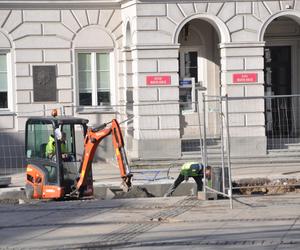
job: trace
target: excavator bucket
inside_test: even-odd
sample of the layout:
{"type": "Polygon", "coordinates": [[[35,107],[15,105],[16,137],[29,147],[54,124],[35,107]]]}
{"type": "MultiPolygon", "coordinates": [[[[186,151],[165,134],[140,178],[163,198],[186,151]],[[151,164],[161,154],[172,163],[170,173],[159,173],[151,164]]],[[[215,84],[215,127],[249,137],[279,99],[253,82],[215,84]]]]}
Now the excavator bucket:
{"type": "Polygon", "coordinates": [[[124,192],[129,192],[131,189],[132,185],[131,180],[132,176],[130,173],[130,175],[123,177],[122,176],[122,181],[120,187],[124,192]]]}

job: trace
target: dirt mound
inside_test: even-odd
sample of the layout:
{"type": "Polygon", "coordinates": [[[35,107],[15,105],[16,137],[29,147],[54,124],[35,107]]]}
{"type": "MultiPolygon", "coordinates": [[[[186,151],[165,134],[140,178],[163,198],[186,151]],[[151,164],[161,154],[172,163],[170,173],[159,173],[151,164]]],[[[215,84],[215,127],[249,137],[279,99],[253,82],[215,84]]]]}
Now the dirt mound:
{"type": "Polygon", "coordinates": [[[291,192],[300,192],[300,180],[294,179],[289,179],[281,178],[283,179],[272,180],[265,178],[256,178],[254,179],[250,178],[234,182],[233,185],[235,192],[236,193],[244,195],[259,194],[281,194],[291,192]]]}
{"type": "Polygon", "coordinates": [[[134,198],[139,198],[156,197],[153,194],[149,193],[147,189],[142,187],[136,186],[137,187],[133,187],[129,192],[117,192],[114,197],[114,199],[134,198]]]}

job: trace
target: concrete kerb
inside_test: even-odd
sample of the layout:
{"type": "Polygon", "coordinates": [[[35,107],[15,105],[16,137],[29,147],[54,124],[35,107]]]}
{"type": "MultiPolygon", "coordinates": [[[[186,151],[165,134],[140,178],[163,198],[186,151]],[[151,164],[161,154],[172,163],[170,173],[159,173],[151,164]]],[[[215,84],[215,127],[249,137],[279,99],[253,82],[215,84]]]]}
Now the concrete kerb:
{"type": "MultiPolygon", "coordinates": [[[[119,170],[114,163],[111,164],[102,162],[94,164],[93,170],[94,178],[95,197],[99,199],[111,199],[119,197],[125,198],[134,198],[130,196],[126,197],[121,196],[120,186],[121,180],[119,174],[119,170]]],[[[160,197],[164,195],[164,194],[177,176],[179,172],[179,167],[175,167],[169,170],[168,175],[165,175],[166,171],[166,168],[156,169],[156,171],[161,170],[165,178],[152,179],[148,178],[143,179],[139,178],[133,179],[133,183],[137,197],[152,197],[150,196],[160,197]]],[[[286,168],[282,169],[281,173],[272,173],[267,169],[264,170],[260,169],[247,168],[236,170],[233,182],[239,183],[243,183],[243,185],[250,185],[257,183],[257,179],[267,179],[270,181],[284,180],[291,179],[300,180],[300,172],[292,171],[296,168],[290,169],[286,168]],[[285,173],[291,173],[289,175],[285,173]]],[[[5,188],[0,188],[0,199],[14,198],[19,199],[24,191],[25,181],[25,173],[19,173],[11,177],[11,184],[5,188]]],[[[193,196],[197,195],[197,187],[193,180],[190,180],[189,182],[181,184],[174,193],[174,196],[193,196]]],[[[146,171],[150,169],[143,169],[140,168],[132,170],[137,174],[137,172],[143,173],[141,172],[146,171]]]]}

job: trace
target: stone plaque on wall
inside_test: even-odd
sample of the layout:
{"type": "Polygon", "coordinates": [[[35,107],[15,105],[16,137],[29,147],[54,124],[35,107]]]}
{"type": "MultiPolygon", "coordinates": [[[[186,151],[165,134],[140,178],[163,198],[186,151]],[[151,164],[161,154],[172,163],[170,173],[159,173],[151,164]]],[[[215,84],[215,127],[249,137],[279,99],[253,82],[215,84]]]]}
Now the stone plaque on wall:
{"type": "Polygon", "coordinates": [[[57,97],[56,76],[56,66],[48,65],[45,65],[41,66],[33,66],[33,90],[34,102],[55,101],[57,101],[57,97]]]}

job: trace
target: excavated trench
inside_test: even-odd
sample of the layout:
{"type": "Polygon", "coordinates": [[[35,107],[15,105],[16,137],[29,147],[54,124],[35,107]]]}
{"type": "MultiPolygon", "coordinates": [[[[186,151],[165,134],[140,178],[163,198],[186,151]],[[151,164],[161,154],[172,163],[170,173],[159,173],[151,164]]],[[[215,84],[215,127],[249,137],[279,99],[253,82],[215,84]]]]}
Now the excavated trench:
{"type": "MultiPolygon", "coordinates": [[[[235,181],[233,183],[233,195],[269,195],[289,193],[300,193],[300,180],[296,179],[280,179],[272,180],[265,178],[251,178],[235,181]]],[[[129,192],[124,192],[118,187],[111,187],[99,186],[94,187],[94,198],[103,200],[116,199],[145,198],[158,197],[162,197],[170,185],[170,184],[151,184],[147,185],[134,186],[129,192]]],[[[34,200],[26,198],[25,189],[16,190],[0,193],[0,204],[19,204],[40,202],[42,200],[34,200]]],[[[175,192],[173,196],[195,196],[197,191],[196,190],[196,183],[182,183],[175,192]]]]}

